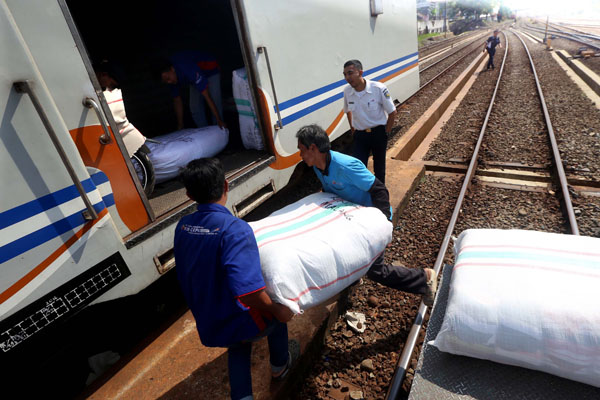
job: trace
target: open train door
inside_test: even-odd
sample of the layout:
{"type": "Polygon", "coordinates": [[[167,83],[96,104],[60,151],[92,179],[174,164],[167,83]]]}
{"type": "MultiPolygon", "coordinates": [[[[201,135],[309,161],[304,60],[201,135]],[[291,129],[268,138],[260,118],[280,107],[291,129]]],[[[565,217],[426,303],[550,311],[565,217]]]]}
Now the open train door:
{"type": "Polygon", "coordinates": [[[69,72],[65,71],[65,79],[75,82],[69,88],[69,93],[62,94],[71,98],[72,103],[78,101],[81,105],[81,113],[77,116],[78,120],[69,125],[70,133],[84,163],[87,167],[100,170],[108,177],[114,198],[114,207],[109,210],[120,234],[124,237],[148,224],[154,217],[152,210],[131,162],[124,144],[119,134],[109,108],[95,75],[91,62],[65,0],[58,0],[64,18],[71,36],[70,44],[67,40],[59,41],[60,49],[53,49],[61,54],[69,54],[70,62],[69,72]],[[82,88],[78,93],[73,88],[82,88]]]}
{"type": "Polygon", "coordinates": [[[96,182],[97,186],[102,185],[102,196],[108,195],[109,202],[107,206],[111,217],[120,235],[124,237],[148,224],[153,218],[152,213],[133,167],[128,157],[120,135],[114,135],[117,131],[111,114],[98,84],[89,58],[64,0],[54,2],[44,2],[44,11],[32,13],[27,11],[27,5],[16,2],[10,2],[12,11],[39,71],[58,108],[82,160],[91,175],[98,173],[102,178],[102,182],[96,182]]]}

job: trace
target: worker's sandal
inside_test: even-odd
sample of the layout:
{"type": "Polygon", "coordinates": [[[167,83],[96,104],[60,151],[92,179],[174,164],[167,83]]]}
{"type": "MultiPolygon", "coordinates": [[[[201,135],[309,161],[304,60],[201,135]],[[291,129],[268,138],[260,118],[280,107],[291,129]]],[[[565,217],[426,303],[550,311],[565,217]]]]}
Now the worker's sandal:
{"type": "Polygon", "coordinates": [[[298,341],[292,339],[288,341],[288,361],[284,368],[276,373],[272,373],[272,380],[277,382],[285,379],[295,363],[298,359],[300,355],[300,345],[298,341]]]}

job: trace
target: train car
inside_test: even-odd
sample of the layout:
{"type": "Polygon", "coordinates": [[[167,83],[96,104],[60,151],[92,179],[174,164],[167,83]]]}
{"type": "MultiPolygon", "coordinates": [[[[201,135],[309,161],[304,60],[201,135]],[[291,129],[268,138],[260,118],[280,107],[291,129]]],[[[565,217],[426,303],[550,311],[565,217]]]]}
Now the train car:
{"type": "Polygon", "coordinates": [[[0,139],[0,225],[0,346],[2,357],[17,353],[42,332],[57,329],[84,308],[134,295],[154,282],[173,266],[173,230],[180,217],[196,209],[176,179],[159,186],[148,196],[120,136],[94,71],[94,63],[106,56],[119,64],[124,79],[123,96],[131,120],[148,139],[174,129],[172,104],[165,86],[152,78],[150,61],[178,50],[206,48],[220,59],[225,108],[231,117],[230,138],[240,141],[235,124],[236,113],[230,87],[232,70],[246,69],[252,105],[265,150],[250,150],[234,145],[219,156],[225,165],[230,186],[228,209],[241,218],[287,184],[300,160],[295,134],[300,127],[314,122],[323,126],[334,141],[350,128],[342,111],[343,63],[350,58],[362,60],[366,78],[385,82],[396,101],[401,102],[419,89],[415,2],[407,0],[348,0],[343,2],[276,0],[121,1],[107,0],[89,7],[90,3],[67,0],[0,0],[0,139]]]}

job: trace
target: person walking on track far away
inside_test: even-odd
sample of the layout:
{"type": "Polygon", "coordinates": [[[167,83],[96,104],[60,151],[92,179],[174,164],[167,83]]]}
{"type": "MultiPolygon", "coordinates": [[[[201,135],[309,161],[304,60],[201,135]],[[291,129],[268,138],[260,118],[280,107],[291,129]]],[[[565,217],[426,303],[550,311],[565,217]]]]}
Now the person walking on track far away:
{"type": "MultiPolygon", "coordinates": [[[[371,173],[361,161],[353,157],[331,150],[330,140],[325,131],[317,125],[309,125],[300,129],[296,135],[301,158],[308,166],[312,167],[322,185],[324,192],[334,193],[345,200],[364,206],[378,208],[390,221],[392,215],[389,198],[389,193],[385,185],[375,176],[371,173]]],[[[384,254],[382,253],[369,269],[367,276],[374,281],[391,288],[417,294],[424,294],[423,301],[427,306],[431,306],[434,300],[437,286],[437,275],[433,269],[408,268],[398,263],[390,264],[384,264],[384,254]]]]}
{"type": "Polygon", "coordinates": [[[350,60],[345,63],[343,73],[348,85],[344,87],[343,93],[344,99],[344,110],[348,119],[354,139],[353,150],[353,156],[359,159],[366,167],[371,151],[373,155],[374,174],[381,182],[385,184],[387,137],[391,132],[397,112],[390,94],[386,86],[380,82],[368,80],[363,77],[363,66],[359,60],[350,60]]]}
{"type": "Polygon", "coordinates": [[[221,162],[217,158],[192,160],[182,171],[180,175],[189,197],[197,202],[197,211],[182,218],[176,228],[174,242],[177,276],[185,298],[194,316],[202,344],[209,347],[227,347],[231,399],[252,400],[251,361],[252,342],[266,336],[268,340],[272,378],[279,381],[287,376],[294,360],[298,357],[300,350],[298,342],[288,339],[287,321],[295,314],[284,305],[272,302],[265,290],[256,240],[252,230],[248,223],[233,216],[225,206],[228,193],[228,185],[221,162]]]}
{"type": "Polygon", "coordinates": [[[489,70],[490,68],[495,69],[494,62],[494,58],[496,47],[501,48],[501,44],[500,39],[498,36],[499,30],[495,29],[493,32],[493,36],[491,36],[487,39],[485,43],[484,52],[487,51],[489,55],[489,58],[486,69],[489,70]]]}

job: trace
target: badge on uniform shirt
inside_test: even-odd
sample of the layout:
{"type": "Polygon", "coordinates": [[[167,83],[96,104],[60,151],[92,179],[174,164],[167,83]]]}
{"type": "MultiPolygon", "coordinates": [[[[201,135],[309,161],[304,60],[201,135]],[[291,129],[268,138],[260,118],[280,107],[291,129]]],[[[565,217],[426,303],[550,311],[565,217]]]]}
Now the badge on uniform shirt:
{"type": "Polygon", "coordinates": [[[383,93],[386,98],[390,98],[390,95],[388,89],[384,89],[383,93]]]}

